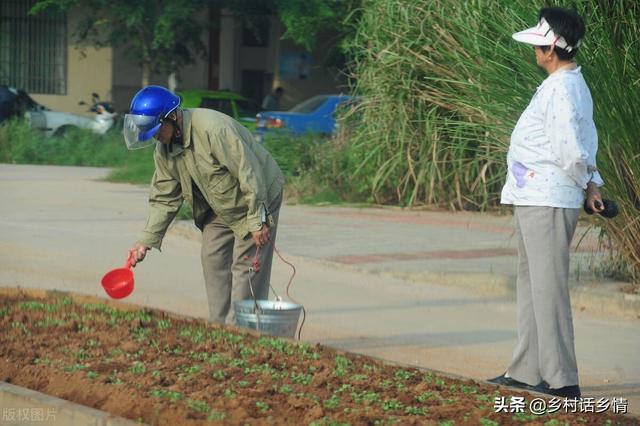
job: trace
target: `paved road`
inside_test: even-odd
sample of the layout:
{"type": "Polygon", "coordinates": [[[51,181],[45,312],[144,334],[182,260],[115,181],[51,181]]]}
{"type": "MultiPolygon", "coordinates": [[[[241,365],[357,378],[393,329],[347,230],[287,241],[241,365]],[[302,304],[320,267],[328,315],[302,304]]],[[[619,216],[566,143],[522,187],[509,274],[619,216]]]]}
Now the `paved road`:
{"type": "MultiPolygon", "coordinates": [[[[491,281],[515,273],[511,218],[486,215],[412,212],[389,209],[360,209],[327,207],[283,206],[278,241],[279,250],[298,267],[292,295],[304,302],[309,314],[302,338],[360,353],[480,379],[500,374],[508,362],[515,343],[515,304],[513,295],[491,281]]],[[[107,169],[0,165],[0,285],[59,289],[103,296],[99,281],[104,272],[123,263],[126,251],[144,223],[147,190],[143,187],[103,182],[107,169]]],[[[575,336],[581,383],[585,396],[628,397],[631,411],[640,415],[640,320],[601,316],[588,303],[575,311],[575,336]]],[[[162,253],[154,252],[136,270],[136,290],[128,301],[190,315],[206,317],[205,295],[199,262],[199,240],[189,224],[173,227],[166,238],[162,253]]],[[[287,265],[275,260],[273,279],[274,287],[281,294],[290,274],[287,265]]],[[[579,261],[572,274],[580,273],[579,261]]],[[[590,245],[588,235],[582,251],[590,245]]]]}

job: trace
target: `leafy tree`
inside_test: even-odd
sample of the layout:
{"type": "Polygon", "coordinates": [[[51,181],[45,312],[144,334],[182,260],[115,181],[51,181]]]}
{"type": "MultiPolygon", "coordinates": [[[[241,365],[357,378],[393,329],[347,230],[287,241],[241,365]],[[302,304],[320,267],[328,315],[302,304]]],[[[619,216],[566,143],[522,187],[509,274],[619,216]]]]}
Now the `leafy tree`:
{"type": "Polygon", "coordinates": [[[29,13],[38,14],[52,8],[67,10],[80,7],[86,13],[74,30],[74,35],[82,45],[124,47],[130,59],[142,67],[142,86],[148,85],[150,76],[159,71],[172,72],[182,66],[193,62],[196,55],[204,55],[206,51],[201,39],[203,29],[210,24],[197,16],[208,7],[229,10],[249,27],[254,26],[269,15],[277,15],[286,27],[285,37],[310,49],[315,45],[318,35],[324,31],[330,31],[336,36],[335,45],[341,47],[340,40],[355,32],[353,23],[361,0],[39,0],[29,13]]]}
{"type": "Polygon", "coordinates": [[[205,54],[205,48],[201,40],[202,31],[207,23],[197,19],[197,14],[208,4],[205,0],[39,0],[31,10],[30,14],[38,14],[50,8],[66,10],[80,6],[85,14],[75,29],[74,34],[82,45],[103,46],[123,46],[130,59],[142,67],[142,86],[148,85],[150,76],[154,73],[161,71],[172,72],[183,65],[192,63],[196,54],[205,54]]]}

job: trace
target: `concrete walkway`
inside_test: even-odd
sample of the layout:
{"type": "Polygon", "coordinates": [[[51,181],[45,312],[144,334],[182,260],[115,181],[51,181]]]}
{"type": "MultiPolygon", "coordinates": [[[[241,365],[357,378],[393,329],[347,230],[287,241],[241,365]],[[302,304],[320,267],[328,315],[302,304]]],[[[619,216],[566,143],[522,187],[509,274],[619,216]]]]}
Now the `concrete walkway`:
{"type": "MultiPolygon", "coordinates": [[[[283,206],[277,246],[298,269],[291,295],[304,303],[308,313],[302,339],[482,380],[504,371],[516,341],[515,299],[511,289],[516,270],[512,217],[462,213],[407,212],[396,209],[360,209],[327,207],[283,206]]],[[[107,169],[0,165],[0,285],[59,289],[103,296],[99,281],[105,271],[123,264],[126,252],[145,222],[147,188],[99,181],[108,173],[107,169]]],[[[600,283],[586,275],[587,253],[595,244],[590,232],[580,245],[572,270],[576,347],[583,393],[589,397],[628,397],[630,411],[640,415],[640,325],[636,301],[616,291],[620,283],[600,283]]],[[[136,270],[136,291],[127,301],[206,318],[207,310],[199,260],[199,235],[188,222],[174,226],[166,237],[162,253],[154,252],[136,270]]],[[[283,294],[290,272],[285,263],[275,260],[273,279],[275,290],[283,294]]]]}

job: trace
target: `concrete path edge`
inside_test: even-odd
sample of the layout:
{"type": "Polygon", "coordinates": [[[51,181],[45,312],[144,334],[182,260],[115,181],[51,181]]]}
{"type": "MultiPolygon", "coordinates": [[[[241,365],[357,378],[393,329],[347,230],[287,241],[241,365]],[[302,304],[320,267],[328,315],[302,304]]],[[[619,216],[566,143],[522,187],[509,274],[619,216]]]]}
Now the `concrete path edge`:
{"type": "Polygon", "coordinates": [[[40,425],[44,422],[49,425],[80,426],[126,426],[141,425],[142,423],[136,422],[99,410],[65,400],[36,391],[4,382],[0,382],[0,405],[2,412],[2,425],[40,425]]]}

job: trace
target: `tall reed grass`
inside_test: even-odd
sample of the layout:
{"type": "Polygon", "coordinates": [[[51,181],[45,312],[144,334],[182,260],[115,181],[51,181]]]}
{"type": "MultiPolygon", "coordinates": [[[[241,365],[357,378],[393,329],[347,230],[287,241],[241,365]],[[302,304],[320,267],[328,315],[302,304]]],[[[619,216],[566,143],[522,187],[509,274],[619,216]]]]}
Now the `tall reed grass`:
{"type": "MultiPolygon", "coordinates": [[[[351,47],[354,57],[354,92],[364,99],[358,109],[343,119],[342,127],[348,130],[348,140],[338,138],[319,161],[324,165],[320,179],[332,178],[326,183],[342,189],[344,198],[407,205],[436,205],[456,209],[485,209],[499,204],[499,192],[506,175],[505,157],[511,131],[545,74],[536,66],[533,48],[511,40],[512,33],[531,26],[537,21],[538,9],[549,4],[565,5],[561,2],[477,0],[367,0],[351,47]]],[[[587,22],[587,34],[577,58],[594,97],[596,123],[600,137],[599,166],[606,182],[603,195],[619,200],[623,212],[618,219],[602,223],[614,246],[632,266],[631,271],[637,280],[640,276],[640,226],[638,214],[629,195],[630,189],[637,191],[640,165],[640,2],[633,0],[577,0],[572,3],[587,22]]]]}

